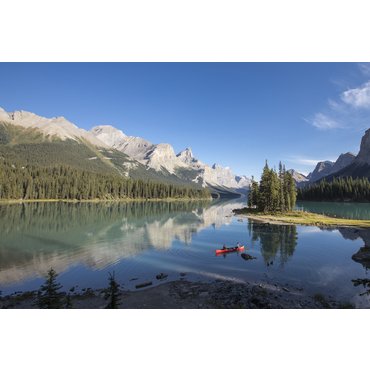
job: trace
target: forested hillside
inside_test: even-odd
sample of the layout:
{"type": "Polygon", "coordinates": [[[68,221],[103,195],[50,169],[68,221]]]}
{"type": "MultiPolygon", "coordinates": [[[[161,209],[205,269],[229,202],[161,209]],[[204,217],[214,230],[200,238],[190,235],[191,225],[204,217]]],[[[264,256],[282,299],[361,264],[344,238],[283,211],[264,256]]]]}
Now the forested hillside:
{"type": "Polygon", "coordinates": [[[45,137],[38,130],[0,123],[0,199],[68,199],[87,200],[91,199],[154,198],[162,199],[167,198],[205,198],[210,196],[209,191],[182,183],[176,178],[162,176],[118,151],[95,147],[89,143],[45,137]]]}
{"type": "Polygon", "coordinates": [[[137,180],[126,178],[116,175],[95,173],[70,167],[65,165],[59,165],[47,167],[42,167],[29,165],[23,166],[1,158],[0,163],[0,199],[20,199],[24,200],[51,199],[69,200],[118,199],[137,199],[196,198],[210,198],[209,190],[192,187],[178,186],[171,184],[163,184],[150,181],[137,180]]]}
{"type": "Polygon", "coordinates": [[[347,177],[345,178],[335,178],[331,181],[323,180],[318,183],[315,183],[307,187],[298,189],[297,196],[299,200],[326,201],[347,201],[366,202],[370,202],[370,182],[368,178],[357,178],[347,177]]]}

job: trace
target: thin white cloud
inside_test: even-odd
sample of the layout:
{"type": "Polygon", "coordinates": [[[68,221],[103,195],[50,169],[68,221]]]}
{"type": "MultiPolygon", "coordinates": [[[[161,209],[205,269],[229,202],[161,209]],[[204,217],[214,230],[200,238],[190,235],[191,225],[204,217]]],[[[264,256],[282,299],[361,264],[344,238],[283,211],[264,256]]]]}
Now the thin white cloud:
{"type": "Polygon", "coordinates": [[[347,90],[342,93],[341,96],[342,101],[351,106],[355,108],[370,108],[370,81],[369,81],[357,88],[347,90]]]}
{"type": "Polygon", "coordinates": [[[308,121],[313,125],[313,126],[321,130],[327,130],[341,127],[341,124],[337,121],[326,115],[322,113],[317,113],[313,118],[313,119],[308,121]]]}
{"type": "Polygon", "coordinates": [[[366,76],[370,76],[370,63],[358,63],[358,66],[361,72],[366,76]]]}
{"type": "Polygon", "coordinates": [[[311,172],[312,172],[318,163],[318,162],[322,162],[329,161],[334,162],[337,160],[334,157],[322,159],[323,158],[315,158],[296,155],[297,156],[293,156],[285,158],[285,161],[287,165],[287,168],[293,168],[298,172],[306,176],[311,172]]]}
{"type": "MultiPolygon", "coordinates": [[[[289,162],[301,165],[308,166],[316,166],[318,162],[322,162],[328,160],[328,159],[319,159],[309,158],[297,156],[295,157],[289,158],[289,162]]],[[[337,159],[329,159],[330,161],[334,161],[337,159]]]]}
{"type": "MultiPolygon", "coordinates": [[[[343,83],[337,84],[341,89],[342,91],[337,98],[329,98],[326,107],[309,119],[304,119],[314,127],[320,130],[331,130],[339,128],[344,129],[358,130],[361,131],[369,127],[369,121],[368,112],[370,109],[370,63],[357,63],[357,73],[361,72],[361,79],[364,81],[362,85],[358,85],[354,88],[345,88],[343,83]],[[366,80],[363,79],[366,75],[366,80]]],[[[348,86],[348,79],[345,85],[348,86]]]]}

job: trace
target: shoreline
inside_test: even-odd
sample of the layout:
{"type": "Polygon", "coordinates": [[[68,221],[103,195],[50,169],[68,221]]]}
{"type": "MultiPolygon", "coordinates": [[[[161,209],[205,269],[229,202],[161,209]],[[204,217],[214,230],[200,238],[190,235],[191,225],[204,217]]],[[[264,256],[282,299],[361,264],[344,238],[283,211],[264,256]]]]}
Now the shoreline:
{"type": "Polygon", "coordinates": [[[364,204],[369,204],[370,202],[370,201],[364,201],[346,200],[307,200],[297,199],[296,201],[297,203],[302,202],[306,202],[311,203],[309,202],[320,203],[347,203],[364,204]]]}
{"type": "MultiPolygon", "coordinates": [[[[119,309],[302,309],[355,308],[351,303],[338,301],[329,296],[325,296],[319,293],[312,295],[307,294],[302,288],[275,283],[261,282],[249,282],[241,283],[232,281],[218,280],[210,282],[181,280],[169,281],[153,287],[134,291],[128,290],[119,290],[119,309]]],[[[94,290],[89,288],[83,293],[70,294],[71,309],[104,309],[108,302],[104,298],[104,289],[94,290]]],[[[24,292],[0,298],[0,309],[39,309],[34,304],[38,292],[24,292]]]]}
{"type": "Polygon", "coordinates": [[[118,203],[141,202],[173,202],[177,201],[181,202],[196,201],[212,201],[212,198],[159,198],[124,198],[120,199],[93,199],[89,200],[83,199],[84,200],[70,199],[16,199],[0,200],[0,205],[13,204],[38,203],[118,203]]]}
{"type": "Polygon", "coordinates": [[[254,211],[256,210],[249,211],[245,208],[241,209],[237,209],[233,210],[233,214],[238,217],[247,218],[261,222],[279,225],[293,225],[316,226],[362,228],[370,228],[370,220],[364,220],[348,219],[331,217],[319,214],[303,211],[294,211],[283,214],[265,214],[254,211]]]}

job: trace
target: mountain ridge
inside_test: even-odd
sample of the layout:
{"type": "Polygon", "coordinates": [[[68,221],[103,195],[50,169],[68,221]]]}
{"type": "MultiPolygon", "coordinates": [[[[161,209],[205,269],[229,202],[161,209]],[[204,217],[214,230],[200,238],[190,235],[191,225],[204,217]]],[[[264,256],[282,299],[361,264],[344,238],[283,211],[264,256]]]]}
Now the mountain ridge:
{"type": "MultiPolygon", "coordinates": [[[[131,137],[124,134],[120,136],[120,142],[115,144],[114,148],[132,157],[143,164],[158,171],[166,171],[183,179],[199,184],[204,187],[207,186],[219,186],[234,189],[248,188],[250,184],[250,180],[245,176],[238,176],[233,174],[230,168],[217,165],[210,166],[195,158],[190,147],[176,154],[172,146],[166,143],[154,144],[140,137],[131,137]]],[[[112,126],[102,125],[93,127],[90,132],[100,140],[107,144],[113,142],[112,137],[118,137],[118,129],[112,126]]]]}
{"type": "Polygon", "coordinates": [[[355,178],[366,177],[370,179],[370,129],[367,129],[362,137],[360,145],[360,149],[357,155],[350,152],[340,154],[335,162],[331,161],[324,161],[318,162],[314,170],[307,177],[308,181],[305,180],[297,181],[298,186],[305,186],[325,179],[329,181],[336,177],[351,177],[355,178]]]}
{"type": "Polygon", "coordinates": [[[23,163],[52,163],[52,160],[83,168],[85,167],[97,172],[101,171],[116,172],[123,176],[128,176],[134,178],[152,179],[156,181],[180,184],[192,184],[196,186],[209,187],[217,192],[235,194],[235,189],[244,188],[239,194],[245,191],[249,184],[249,179],[245,176],[235,176],[230,169],[219,166],[208,166],[194,157],[190,147],[176,154],[172,146],[166,143],[154,144],[140,137],[128,136],[118,129],[110,125],[95,126],[89,131],[80,128],[63,117],[46,118],[30,112],[21,110],[12,112],[7,112],[0,107],[0,145],[0,155],[7,156],[23,163]]]}

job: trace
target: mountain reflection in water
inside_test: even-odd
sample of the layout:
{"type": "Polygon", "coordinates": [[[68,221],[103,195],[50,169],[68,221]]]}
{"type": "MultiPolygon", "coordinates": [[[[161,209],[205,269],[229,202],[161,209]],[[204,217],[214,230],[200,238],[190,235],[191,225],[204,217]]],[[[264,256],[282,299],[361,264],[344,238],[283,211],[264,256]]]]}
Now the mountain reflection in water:
{"type": "Polygon", "coordinates": [[[369,307],[370,296],[359,296],[363,291],[362,285],[354,286],[352,280],[367,278],[367,261],[356,261],[351,258],[365,245],[370,246],[370,230],[346,228],[320,228],[316,226],[282,225],[261,223],[249,219],[231,216],[233,209],[244,207],[246,199],[219,201],[96,203],[33,203],[0,205],[0,289],[5,295],[18,290],[38,289],[45,273],[52,267],[60,274],[59,279],[66,290],[74,286],[99,288],[106,287],[108,274],[114,270],[119,282],[127,289],[135,289],[136,282],[153,281],[153,285],[157,284],[156,275],[162,272],[168,275],[168,280],[177,280],[184,271],[188,279],[200,279],[205,280],[220,279],[244,282],[261,282],[289,284],[302,288],[308,295],[317,293],[332,295],[338,299],[351,301],[359,307],[369,307]],[[225,244],[229,247],[234,246],[238,241],[247,247],[246,253],[257,259],[243,259],[240,253],[230,253],[222,258],[215,257],[215,250],[225,244]]]}
{"type": "Polygon", "coordinates": [[[49,203],[45,202],[4,205],[0,206],[0,284],[9,284],[25,279],[43,275],[52,266],[56,271],[60,272],[77,263],[83,264],[92,269],[100,269],[113,264],[122,259],[133,257],[152,247],[161,250],[170,248],[174,240],[179,240],[186,245],[191,243],[193,234],[212,225],[218,227],[230,220],[226,215],[230,215],[232,209],[238,206],[239,202],[217,202],[197,201],[179,202],[138,202],[116,203],[49,203]]]}

